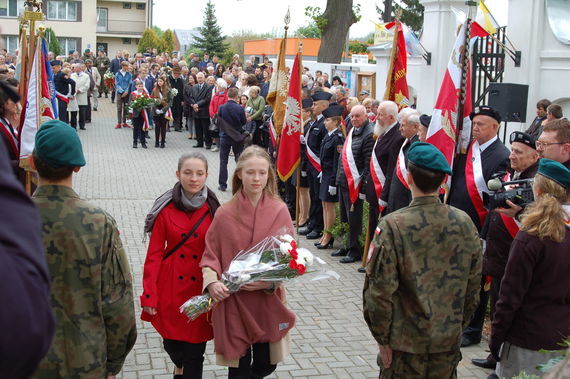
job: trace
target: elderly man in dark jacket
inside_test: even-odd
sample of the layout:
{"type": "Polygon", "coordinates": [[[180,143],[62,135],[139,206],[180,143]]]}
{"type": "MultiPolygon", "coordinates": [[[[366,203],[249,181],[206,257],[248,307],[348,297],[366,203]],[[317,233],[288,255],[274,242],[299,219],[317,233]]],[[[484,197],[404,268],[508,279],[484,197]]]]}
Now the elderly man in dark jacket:
{"type": "Polygon", "coordinates": [[[180,76],[182,70],[178,67],[174,67],[171,74],[168,78],[170,83],[170,87],[177,90],[176,96],[174,96],[172,105],[171,109],[172,111],[173,121],[172,121],[175,131],[182,132],[182,120],[183,110],[182,105],[183,101],[184,81],[180,76]]]}
{"type": "Polygon", "coordinates": [[[365,197],[365,193],[366,183],[362,183],[368,176],[370,159],[374,143],[373,135],[374,127],[368,120],[365,107],[360,104],[352,108],[350,115],[350,121],[347,127],[348,136],[343,149],[342,160],[342,164],[338,164],[337,181],[336,181],[340,188],[340,194],[339,198],[349,224],[349,242],[347,248],[341,248],[331,256],[345,256],[339,261],[342,263],[352,263],[361,260],[362,254],[362,250],[359,245],[358,240],[362,230],[362,221],[363,201],[365,197]],[[362,179],[358,190],[359,193],[357,199],[351,200],[349,185],[347,176],[351,176],[354,180],[357,176],[362,179]],[[355,167],[358,172],[346,172],[345,167],[355,167]],[[344,153],[350,149],[352,154],[344,153]]]}
{"type": "MultiPolygon", "coordinates": [[[[516,220],[513,215],[522,211],[522,207],[512,206],[513,212],[508,208],[499,208],[491,212],[481,234],[486,241],[486,248],[483,260],[483,275],[490,277],[490,298],[491,320],[493,317],[496,303],[499,298],[500,284],[504,274],[509,255],[510,248],[514,238],[519,229],[516,220]]],[[[539,156],[536,150],[536,139],[529,134],[515,130],[510,136],[511,146],[509,180],[520,180],[533,178],[537,172],[539,156]]],[[[473,364],[480,367],[494,369],[496,365],[495,359],[490,355],[484,359],[472,359],[473,364]]]]}
{"type": "Polygon", "coordinates": [[[209,132],[209,126],[210,122],[209,113],[209,106],[212,95],[212,87],[205,83],[205,75],[200,72],[196,75],[197,83],[192,88],[192,92],[190,100],[193,117],[195,121],[195,125],[197,144],[193,146],[196,148],[204,147],[204,142],[207,149],[210,149],[212,144],[212,139],[209,132]]]}

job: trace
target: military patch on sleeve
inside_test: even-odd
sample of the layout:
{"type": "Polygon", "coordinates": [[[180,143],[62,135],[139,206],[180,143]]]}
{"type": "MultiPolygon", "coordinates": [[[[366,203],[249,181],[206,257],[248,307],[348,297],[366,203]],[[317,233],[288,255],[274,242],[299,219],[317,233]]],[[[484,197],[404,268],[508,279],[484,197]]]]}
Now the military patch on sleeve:
{"type": "Polygon", "coordinates": [[[367,256],[367,260],[366,264],[368,264],[370,262],[375,251],[375,247],[373,242],[371,242],[369,248],[367,256]]]}
{"type": "Polygon", "coordinates": [[[337,145],[336,148],[337,152],[340,154],[342,153],[343,145],[337,145]]]}
{"type": "Polygon", "coordinates": [[[374,232],[375,236],[380,236],[380,235],[382,231],[382,227],[379,225],[378,225],[375,230],[374,232]]]}

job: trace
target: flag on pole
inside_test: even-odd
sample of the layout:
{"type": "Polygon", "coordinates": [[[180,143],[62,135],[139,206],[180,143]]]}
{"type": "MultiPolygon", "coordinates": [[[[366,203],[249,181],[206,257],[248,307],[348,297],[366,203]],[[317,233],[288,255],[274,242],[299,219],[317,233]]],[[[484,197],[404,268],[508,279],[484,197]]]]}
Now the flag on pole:
{"type": "MultiPolygon", "coordinates": [[[[27,84],[27,52],[28,50],[26,34],[26,29],[22,29],[20,37],[19,52],[17,56],[16,65],[16,76],[19,80],[19,84],[18,91],[21,99],[24,100],[26,92],[27,84]]],[[[24,102],[21,103],[24,104],[24,102]]]]}
{"type": "MultiPolygon", "coordinates": [[[[453,167],[453,160],[456,146],[457,136],[456,137],[458,121],[457,118],[460,98],[459,98],[462,74],[461,69],[461,55],[465,45],[465,32],[466,24],[464,23],[460,30],[455,42],[447,68],[440,89],[430,124],[428,129],[426,141],[434,145],[443,153],[451,167],[453,167]]],[[[465,151],[470,140],[471,123],[469,116],[472,110],[471,85],[470,70],[467,66],[466,91],[462,133],[460,138],[460,142],[465,151]]]]}
{"type": "Polygon", "coordinates": [[[286,40],[284,37],[281,41],[278,58],[277,67],[271,78],[267,98],[267,103],[273,108],[273,123],[278,137],[281,134],[281,130],[283,125],[285,110],[285,104],[287,97],[288,80],[287,76],[285,63],[286,47],[286,40]]]}
{"type": "Polygon", "coordinates": [[[38,41],[35,48],[33,59],[32,68],[29,77],[22,126],[20,132],[20,158],[25,159],[32,153],[35,145],[35,137],[40,125],[44,122],[54,119],[54,115],[50,91],[47,79],[46,64],[47,56],[42,55],[42,48],[41,41],[38,41]]]}
{"type": "Polygon", "coordinates": [[[386,25],[387,28],[394,29],[394,36],[390,66],[386,83],[386,90],[384,96],[384,100],[390,100],[398,104],[399,109],[400,109],[410,106],[408,88],[406,77],[407,71],[407,60],[406,43],[403,30],[402,25],[399,21],[394,21],[386,25]]]}
{"type": "Polygon", "coordinates": [[[52,111],[51,119],[58,119],[58,104],[57,100],[53,73],[52,69],[51,64],[48,58],[48,44],[46,39],[41,38],[42,44],[42,61],[45,71],[43,76],[47,85],[47,93],[44,95],[49,95],[49,99],[51,104],[51,113],[52,111]]]}
{"type": "Polygon", "coordinates": [[[277,172],[281,180],[285,181],[289,178],[300,163],[300,139],[302,126],[301,107],[301,72],[302,66],[300,53],[298,53],[294,61],[291,76],[285,110],[283,127],[280,140],[277,161],[277,172]]]}
{"type": "Polygon", "coordinates": [[[490,34],[495,34],[500,27],[493,16],[488,8],[485,4],[483,0],[480,0],[478,9],[477,13],[476,22],[486,30],[490,34]]]}

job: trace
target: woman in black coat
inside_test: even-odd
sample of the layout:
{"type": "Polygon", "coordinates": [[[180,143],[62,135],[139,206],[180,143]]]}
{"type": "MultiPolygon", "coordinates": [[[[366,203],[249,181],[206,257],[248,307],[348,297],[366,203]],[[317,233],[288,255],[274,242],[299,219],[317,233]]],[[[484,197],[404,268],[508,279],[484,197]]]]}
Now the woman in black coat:
{"type": "Polygon", "coordinates": [[[190,108],[190,99],[192,92],[192,87],[197,83],[197,79],[195,74],[189,74],[188,78],[188,82],[185,84],[183,92],[183,114],[186,119],[185,126],[189,133],[188,139],[192,139],[195,138],[195,131],[194,120],[192,116],[193,115],[190,108]]]}
{"type": "Polygon", "coordinates": [[[342,131],[342,114],[343,108],[337,104],[331,104],[323,113],[325,126],[328,132],[322,141],[320,153],[321,169],[322,169],[320,183],[319,197],[322,202],[323,210],[324,230],[320,241],[314,245],[319,249],[332,248],[334,239],[330,231],[336,220],[335,204],[338,200],[336,181],[336,176],[340,159],[340,154],[344,141],[344,137],[342,131]]]}

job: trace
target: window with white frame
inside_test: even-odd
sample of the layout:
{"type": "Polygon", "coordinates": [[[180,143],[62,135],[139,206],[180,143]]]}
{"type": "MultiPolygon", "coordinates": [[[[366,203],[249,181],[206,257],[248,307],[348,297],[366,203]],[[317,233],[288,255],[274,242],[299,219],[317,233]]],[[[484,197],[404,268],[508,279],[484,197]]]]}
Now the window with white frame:
{"type": "Polygon", "coordinates": [[[1,39],[2,39],[3,44],[9,53],[14,53],[18,48],[19,41],[18,40],[18,36],[14,35],[3,35],[1,39]]]}
{"type": "Polygon", "coordinates": [[[108,30],[108,8],[99,8],[98,6],[97,11],[97,32],[107,32],[108,30]]]}
{"type": "Polygon", "coordinates": [[[51,20],[77,21],[77,1],[57,1],[49,0],[48,2],[48,6],[47,19],[51,20]]]}
{"type": "Polygon", "coordinates": [[[23,13],[24,5],[24,0],[0,0],[0,17],[16,17],[23,13]]]}
{"type": "Polygon", "coordinates": [[[66,55],[70,55],[69,51],[73,51],[78,50],[78,42],[77,38],[73,38],[57,37],[58,40],[62,54],[68,56],[66,55]]]}

